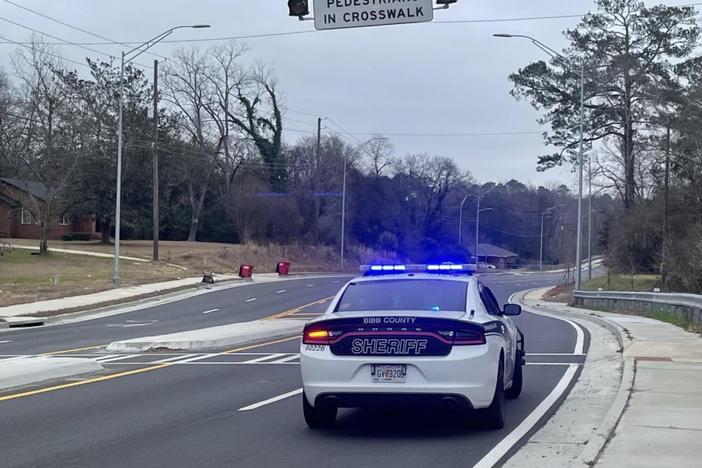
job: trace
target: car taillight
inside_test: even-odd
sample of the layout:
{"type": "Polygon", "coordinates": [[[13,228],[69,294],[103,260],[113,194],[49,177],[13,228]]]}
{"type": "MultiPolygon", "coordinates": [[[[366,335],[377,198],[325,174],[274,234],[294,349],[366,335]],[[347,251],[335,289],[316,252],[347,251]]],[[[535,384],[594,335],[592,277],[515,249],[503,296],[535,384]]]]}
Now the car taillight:
{"type": "Polygon", "coordinates": [[[481,345],[486,343],[485,335],[481,331],[473,330],[458,330],[454,332],[453,345],[481,345]]]}
{"type": "Polygon", "coordinates": [[[303,338],[302,340],[303,344],[311,344],[326,345],[330,344],[330,339],[336,338],[340,336],[342,332],[337,330],[338,331],[332,331],[325,328],[312,327],[306,328],[303,332],[303,338]]]}

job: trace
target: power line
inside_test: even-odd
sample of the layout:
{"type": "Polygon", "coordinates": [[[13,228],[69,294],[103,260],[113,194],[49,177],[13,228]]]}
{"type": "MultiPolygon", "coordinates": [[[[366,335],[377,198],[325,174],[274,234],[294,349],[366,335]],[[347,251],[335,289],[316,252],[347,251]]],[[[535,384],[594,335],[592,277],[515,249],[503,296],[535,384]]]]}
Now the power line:
{"type": "MultiPolygon", "coordinates": [[[[40,12],[18,4],[12,1],[8,0],[1,0],[6,3],[44,18],[67,27],[103,40],[108,41],[113,44],[120,45],[126,45],[125,43],[121,43],[107,37],[100,35],[70,24],[47,15],[40,12]]],[[[165,56],[160,55],[147,51],[148,54],[165,59],[165,56]]]]}
{"type": "MultiPolygon", "coordinates": [[[[58,45],[70,45],[102,55],[112,59],[116,58],[114,55],[77,43],[66,40],[57,36],[54,36],[44,32],[22,24],[8,19],[0,16],[0,20],[28,30],[38,34],[46,36],[62,42],[63,43],[58,45]]],[[[145,68],[153,68],[148,66],[134,62],[135,64],[145,68]]]]}
{"type": "MultiPolygon", "coordinates": [[[[61,60],[79,65],[84,67],[91,68],[87,64],[63,57],[61,55],[57,54],[44,50],[43,53],[52,56],[61,60]]],[[[31,51],[34,50],[30,46],[10,40],[0,35],[0,39],[8,41],[26,49],[31,51]]]]}

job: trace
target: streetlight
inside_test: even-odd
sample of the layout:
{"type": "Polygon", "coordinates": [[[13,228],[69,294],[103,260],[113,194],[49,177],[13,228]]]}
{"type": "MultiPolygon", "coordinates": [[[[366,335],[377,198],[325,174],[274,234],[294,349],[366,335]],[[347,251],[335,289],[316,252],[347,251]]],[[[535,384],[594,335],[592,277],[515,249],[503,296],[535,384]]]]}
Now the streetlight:
{"type": "Polygon", "coordinates": [[[476,217],[476,221],[475,244],[475,259],[476,263],[475,266],[477,272],[479,269],[479,255],[478,251],[479,247],[479,233],[480,217],[480,213],[493,210],[493,208],[488,208],[480,209],[480,205],[481,197],[479,196],[477,198],[476,217]]]}
{"type": "MultiPolygon", "coordinates": [[[[345,260],[345,223],[346,201],[346,190],[347,168],[347,162],[348,152],[344,151],[343,181],[342,184],[342,200],[341,223],[340,259],[340,266],[343,271],[345,260]]],[[[361,143],[350,151],[354,154],[365,147],[368,144],[374,141],[383,140],[387,140],[387,138],[381,137],[376,137],[361,143]]]]}
{"type": "MultiPolygon", "coordinates": [[[[584,129],[584,60],[580,64],[580,134],[578,164],[578,183],[579,187],[578,208],[578,215],[576,241],[576,279],[575,290],[581,289],[581,269],[582,218],[583,178],[584,129]]],[[[501,34],[493,34],[494,37],[505,38],[522,38],[530,40],[536,46],[555,59],[559,59],[565,66],[572,68],[573,64],[564,56],[531,36],[500,33],[501,34]]]]}
{"type": "Polygon", "coordinates": [[[122,51],[121,56],[119,103],[118,126],[117,174],[116,187],[115,231],[114,252],[113,287],[120,287],[120,263],[119,259],[120,249],[121,195],[122,160],[123,124],[124,77],[125,58],[129,57],[126,63],[130,62],[178,29],[189,28],[198,29],[211,27],[209,25],[199,24],[186,26],[176,26],[162,33],[134,48],[126,52],[122,51]]]}
{"type": "Polygon", "coordinates": [[[469,197],[471,195],[466,195],[462,200],[460,204],[459,219],[458,240],[458,245],[460,246],[462,242],[462,228],[463,220],[462,222],[463,216],[463,207],[466,201],[469,197]]]}
{"type": "Polygon", "coordinates": [[[543,255],[543,248],[544,226],[544,216],[548,213],[559,207],[564,205],[559,204],[551,207],[546,210],[541,212],[541,219],[540,242],[540,248],[539,267],[539,271],[542,271],[543,255]]]}

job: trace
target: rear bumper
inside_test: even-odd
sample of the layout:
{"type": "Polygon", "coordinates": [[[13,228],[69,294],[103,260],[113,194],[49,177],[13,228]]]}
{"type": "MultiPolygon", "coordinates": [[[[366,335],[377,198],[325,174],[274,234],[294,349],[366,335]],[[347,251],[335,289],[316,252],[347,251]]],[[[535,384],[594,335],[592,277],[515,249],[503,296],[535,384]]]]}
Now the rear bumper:
{"type": "Polygon", "coordinates": [[[426,408],[468,410],[474,409],[471,403],[464,395],[457,394],[407,393],[319,393],[314,400],[314,406],[333,406],[341,408],[367,407],[372,408],[414,408],[419,407],[426,408]]]}
{"type": "Polygon", "coordinates": [[[454,346],[448,356],[432,357],[362,357],[333,355],[326,345],[323,350],[306,350],[306,345],[301,345],[301,368],[303,385],[306,397],[311,405],[332,404],[342,407],[371,406],[379,405],[385,407],[395,405],[450,406],[458,408],[484,408],[490,405],[495,391],[501,345],[496,339],[488,338],[486,345],[466,346],[454,346]],[[407,368],[406,383],[373,383],[371,373],[371,364],[405,364],[407,368]]]}

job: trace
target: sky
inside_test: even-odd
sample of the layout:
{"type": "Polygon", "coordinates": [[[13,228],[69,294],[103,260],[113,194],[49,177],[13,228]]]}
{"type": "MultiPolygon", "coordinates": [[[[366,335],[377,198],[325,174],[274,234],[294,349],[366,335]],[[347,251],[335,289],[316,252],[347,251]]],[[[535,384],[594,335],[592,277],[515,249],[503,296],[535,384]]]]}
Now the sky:
{"type": "MultiPolygon", "coordinates": [[[[536,185],[565,184],[572,187],[575,180],[570,166],[537,173],[536,156],[547,153],[540,134],[544,129],[535,122],[540,113],[524,101],[516,101],[510,94],[509,74],[533,61],[545,58],[543,53],[526,40],[493,38],[492,33],[530,34],[558,51],[568,45],[562,32],[577,25],[578,18],[537,19],[533,17],[581,15],[594,8],[593,0],[459,0],[447,10],[435,11],[433,23],[425,23],[315,32],[313,23],[289,17],[285,0],[11,0],[43,14],[116,41],[144,41],[176,25],[203,23],[212,25],[209,29],[175,31],[168,40],[201,40],[187,43],[159,43],[151,51],[167,57],[180,47],[203,47],[228,41],[209,41],[217,38],[287,32],[310,31],[306,34],[244,39],[250,48],[247,60],[270,64],[274,68],[287,112],[285,140],[290,143],[316,131],[316,117],[324,117],[323,133],[338,134],[353,144],[367,140],[373,134],[385,134],[394,145],[396,154],[421,153],[450,157],[481,182],[515,179],[536,185]],[[492,20],[467,23],[440,23],[459,20],[492,20]],[[525,17],[529,20],[493,21],[525,17]]],[[[0,0],[0,40],[27,41],[31,31],[3,20],[9,20],[71,42],[101,41],[0,0]]],[[[65,58],[82,62],[86,56],[101,57],[95,52],[64,44],[60,52],[65,58]]],[[[16,45],[0,43],[0,68],[9,69],[9,59],[16,45]]],[[[122,45],[102,44],[88,47],[110,55],[119,56],[122,45]]],[[[155,57],[141,56],[138,62],[147,64],[155,57]]]]}

